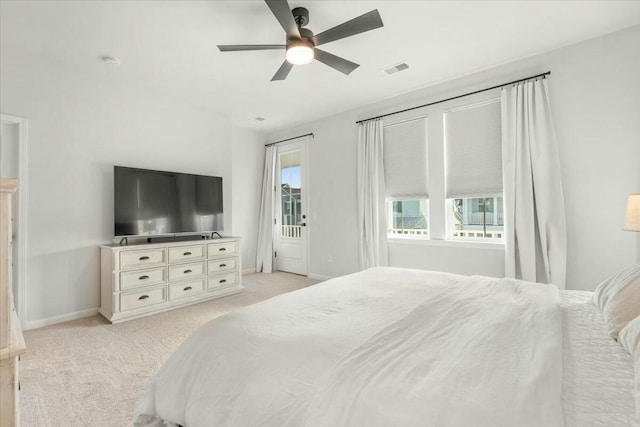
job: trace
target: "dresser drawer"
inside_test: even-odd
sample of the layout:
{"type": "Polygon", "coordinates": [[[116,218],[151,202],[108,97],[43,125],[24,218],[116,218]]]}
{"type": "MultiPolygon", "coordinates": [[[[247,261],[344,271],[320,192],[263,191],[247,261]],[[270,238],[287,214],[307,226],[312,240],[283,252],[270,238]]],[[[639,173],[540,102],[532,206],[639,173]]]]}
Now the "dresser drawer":
{"type": "Polygon", "coordinates": [[[171,285],[169,289],[169,297],[171,301],[180,300],[178,299],[184,298],[203,293],[205,290],[205,280],[199,280],[197,281],[191,281],[185,282],[178,284],[171,285]]]}
{"type": "Polygon", "coordinates": [[[131,310],[149,306],[162,303],[167,301],[166,287],[161,287],[144,291],[120,294],[120,305],[121,311],[131,310]]]}
{"type": "Polygon", "coordinates": [[[165,263],[166,255],[166,249],[163,248],[159,249],[153,249],[134,251],[122,251],[120,254],[120,268],[123,269],[148,266],[160,265],[165,263]]]}
{"type": "Polygon", "coordinates": [[[180,280],[201,277],[205,276],[204,269],[204,262],[197,263],[182,264],[178,265],[169,267],[169,282],[180,280]]]}
{"type": "Polygon", "coordinates": [[[229,270],[234,270],[237,266],[237,258],[224,258],[220,259],[211,260],[207,261],[207,270],[209,275],[229,270]]]}
{"type": "Polygon", "coordinates": [[[175,247],[169,248],[169,263],[200,259],[204,258],[205,245],[195,245],[193,246],[187,246],[175,247]]]}
{"type": "Polygon", "coordinates": [[[120,273],[120,290],[125,290],[148,286],[159,284],[166,282],[167,276],[167,270],[165,266],[160,268],[150,269],[137,271],[123,272],[120,273]]]}
{"type": "Polygon", "coordinates": [[[238,282],[237,272],[225,274],[209,277],[207,280],[207,290],[210,291],[225,287],[232,286],[238,282]]]}
{"type": "Polygon", "coordinates": [[[212,243],[208,244],[207,252],[209,258],[220,256],[237,254],[238,250],[237,242],[227,242],[225,243],[212,243]]]}

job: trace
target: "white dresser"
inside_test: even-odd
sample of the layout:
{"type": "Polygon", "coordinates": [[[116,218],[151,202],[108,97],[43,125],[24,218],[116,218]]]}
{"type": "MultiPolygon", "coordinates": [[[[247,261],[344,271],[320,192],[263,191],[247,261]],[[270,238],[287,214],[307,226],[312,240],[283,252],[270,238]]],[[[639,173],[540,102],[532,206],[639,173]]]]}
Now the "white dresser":
{"type": "Polygon", "coordinates": [[[164,243],[152,243],[121,245],[101,245],[101,305],[99,312],[107,319],[113,323],[140,317],[215,298],[242,292],[240,256],[240,239],[236,237],[164,243]]]}
{"type": "Polygon", "coordinates": [[[25,352],[25,345],[22,333],[13,302],[12,256],[13,212],[14,199],[18,186],[17,180],[11,179],[0,179],[0,427],[10,427],[19,426],[19,384],[18,367],[21,354],[25,352]]]}

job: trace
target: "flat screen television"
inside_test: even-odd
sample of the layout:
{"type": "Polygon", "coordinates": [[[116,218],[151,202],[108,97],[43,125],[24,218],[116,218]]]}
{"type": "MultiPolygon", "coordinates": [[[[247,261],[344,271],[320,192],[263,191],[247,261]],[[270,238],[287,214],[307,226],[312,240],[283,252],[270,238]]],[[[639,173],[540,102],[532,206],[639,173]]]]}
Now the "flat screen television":
{"type": "Polygon", "coordinates": [[[212,233],[223,230],[223,192],[222,177],[208,176],[114,166],[114,220],[116,237],[187,235],[212,233]]]}

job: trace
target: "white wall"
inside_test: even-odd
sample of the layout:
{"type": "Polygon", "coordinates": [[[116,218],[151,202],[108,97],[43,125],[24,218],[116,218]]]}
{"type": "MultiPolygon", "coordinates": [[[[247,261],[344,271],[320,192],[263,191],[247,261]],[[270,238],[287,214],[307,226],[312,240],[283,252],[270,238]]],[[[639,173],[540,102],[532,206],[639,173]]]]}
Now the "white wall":
{"type": "Polygon", "coordinates": [[[0,178],[18,178],[18,137],[19,133],[17,124],[6,123],[2,122],[0,125],[0,178]]]}
{"type": "Polygon", "coordinates": [[[113,235],[113,185],[112,168],[113,164],[220,176],[224,178],[225,233],[232,231],[232,126],[228,117],[183,104],[119,84],[112,69],[105,68],[104,74],[88,76],[53,63],[27,57],[3,49],[0,61],[0,112],[25,117],[29,120],[29,167],[28,222],[27,327],[42,324],[49,320],[63,320],[89,312],[100,304],[99,287],[99,258],[98,245],[110,241],[113,235]]]}
{"type": "Polygon", "coordinates": [[[264,138],[261,134],[245,129],[233,128],[232,165],[232,210],[234,214],[233,229],[232,234],[242,237],[241,246],[242,268],[245,272],[255,271],[258,220],[262,186],[262,182],[264,163],[264,138]]]}
{"type": "MultiPolygon", "coordinates": [[[[304,125],[270,134],[267,139],[272,141],[311,132],[316,135],[310,146],[310,190],[312,201],[309,211],[311,228],[310,271],[313,275],[334,276],[358,270],[356,242],[356,120],[421,104],[550,70],[551,101],[558,137],[568,228],[568,257],[567,288],[592,290],[607,276],[639,259],[640,235],[621,230],[627,194],[640,191],[640,51],[640,26],[627,30],[522,60],[389,99],[367,107],[326,118],[304,125]]],[[[465,246],[404,242],[390,245],[390,261],[392,265],[448,271],[457,273],[502,276],[504,272],[503,251],[465,246]]],[[[401,72],[389,78],[402,78],[401,72]]]]}

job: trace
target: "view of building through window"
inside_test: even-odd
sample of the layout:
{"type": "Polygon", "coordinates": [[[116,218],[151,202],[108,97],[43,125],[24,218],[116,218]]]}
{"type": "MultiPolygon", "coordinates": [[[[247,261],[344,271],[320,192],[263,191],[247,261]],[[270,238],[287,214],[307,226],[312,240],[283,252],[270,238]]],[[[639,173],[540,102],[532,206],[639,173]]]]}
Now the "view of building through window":
{"type": "Polygon", "coordinates": [[[387,232],[389,237],[400,236],[428,236],[428,199],[420,199],[418,200],[391,200],[387,201],[387,217],[391,219],[388,223],[388,230],[387,232]]]}
{"type": "Polygon", "coordinates": [[[300,188],[296,188],[292,187],[288,184],[282,184],[281,190],[282,200],[282,225],[298,225],[301,221],[301,209],[300,188]]]}
{"type": "Polygon", "coordinates": [[[453,237],[502,239],[504,232],[503,197],[485,197],[481,198],[472,198],[452,199],[453,211],[453,237]]]}

